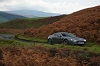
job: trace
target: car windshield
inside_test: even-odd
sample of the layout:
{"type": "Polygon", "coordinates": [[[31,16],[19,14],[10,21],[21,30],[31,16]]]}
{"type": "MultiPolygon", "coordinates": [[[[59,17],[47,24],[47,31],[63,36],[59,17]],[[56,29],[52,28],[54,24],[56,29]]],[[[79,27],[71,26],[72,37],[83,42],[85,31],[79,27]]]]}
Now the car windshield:
{"type": "Polygon", "coordinates": [[[64,36],[75,37],[76,37],[76,36],[70,33],[61,33],[63,37],[64,36]]]}

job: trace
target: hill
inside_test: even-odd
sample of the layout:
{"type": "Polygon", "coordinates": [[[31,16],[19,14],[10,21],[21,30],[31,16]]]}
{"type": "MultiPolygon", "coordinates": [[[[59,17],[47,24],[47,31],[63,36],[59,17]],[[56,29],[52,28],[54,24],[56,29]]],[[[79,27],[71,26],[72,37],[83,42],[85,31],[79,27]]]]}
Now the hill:
{"type": "Polygon", "coordinates": [[[16,14],[21,15],[27,17],[31,18],[30,17],[32,18],[37,17],[42,17],[55,16],[59,15],[60,14],[52,13],[45,12],[33,10],[16,10],[14,11],[7,11],[5,12],[16,14]]]}
{"type": "Polygon", "coordinates": [[[46,38],[51,34],[57,32],[66,31],[74,34],[80,37],[84,37],[85,38],[89,41],[94,42],[99,42],[100,44],[100,6],[96,6],[94,7],[93,7],[81,10],[77,12],[75,12],[63,18],[58,21],[57,21],[52,24],[48,24],[50,25],[43,26],[39,28],[28,29],[25,31],[25,35],[30,36],[39,37],[44,38],[42,37],[46,38]]]}
{"type": "Polygon", "coordinates": [[[67,15],[62,15],[58,16],[48,17],[34,18],[30,18],[22,19],[17,19],[13,20],[0,24],[0,28],[6,28],[13,29],[11,28],[18,29],[23,29],[30,28],[35,27],[33,28],[38,28],[44,25],[52,24],[52,23],[57,21],[66,16],[67,15]]]}
{"type": "Polygon", "coordinates": [[[9,20],[5,18],[0,16],[0,23],[9,21],[9,20]]]}
{"type": "Polygon", "coordinates": [[[20,15],[10,14],[11,13],[3,12],[3,11],[0,11],[0,17],[1,19],[0,19],[0,21],[4,21],[4,22],[9,20],[17,19],[17,18],[27,18],[23,16],[20,16],[20,15]],[[1,18],[1,17],[3,17],[1,18]],[[2,19],[3,18],[3,19],[2,19]]]}

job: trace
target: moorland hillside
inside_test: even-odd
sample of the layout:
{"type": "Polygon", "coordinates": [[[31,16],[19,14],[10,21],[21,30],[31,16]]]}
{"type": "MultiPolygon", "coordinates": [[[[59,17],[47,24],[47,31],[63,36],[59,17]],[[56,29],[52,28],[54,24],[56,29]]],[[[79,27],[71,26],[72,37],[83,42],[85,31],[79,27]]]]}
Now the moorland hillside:
{"type": "Polygon", "coordinates": [[[74,34],[80,37],[86,38],[88,41],[96,42],[100,42],[100,6],[94,6],[96,7],[87,8],[73,13],[68,15],[68,16],[65,17],[61,19],[60,20],[48,25],[43,26],[39,28],[35,28],[27,29],[24,34],[28,36],[36,37],[47,38],[47,36],[48,36],[53,33],[61,31],[66,31],[74,34]]]}

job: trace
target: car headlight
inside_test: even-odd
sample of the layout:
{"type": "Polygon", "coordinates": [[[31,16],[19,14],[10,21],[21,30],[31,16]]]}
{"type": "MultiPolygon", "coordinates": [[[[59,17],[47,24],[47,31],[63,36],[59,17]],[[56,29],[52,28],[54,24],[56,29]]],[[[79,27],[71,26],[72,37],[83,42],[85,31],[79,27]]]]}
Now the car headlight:
{"type": "Polygon", "coordinates": [[[70,40],[76,42],[78,40],[72,39],[70,40]]]}
{"type": "Polygon", "coordinates": [[[87,41],[85,40],[84,40],[85,42],[87,41]]]}

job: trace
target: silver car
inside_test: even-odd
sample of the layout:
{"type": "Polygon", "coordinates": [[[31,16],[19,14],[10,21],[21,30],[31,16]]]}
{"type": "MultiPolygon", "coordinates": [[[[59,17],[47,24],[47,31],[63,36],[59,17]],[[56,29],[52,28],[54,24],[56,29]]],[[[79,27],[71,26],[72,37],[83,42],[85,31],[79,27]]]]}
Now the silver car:
{"type": "Polygon", "coordinates": [[[62,43],[72,45],[85,45],[86,43],[86,39],[77,37],[74,35],[70,33],[66,32],[58,32],[53,34],[49,36],[48,37],[48,43],[51,44],[58,43],[62,43]]]}

